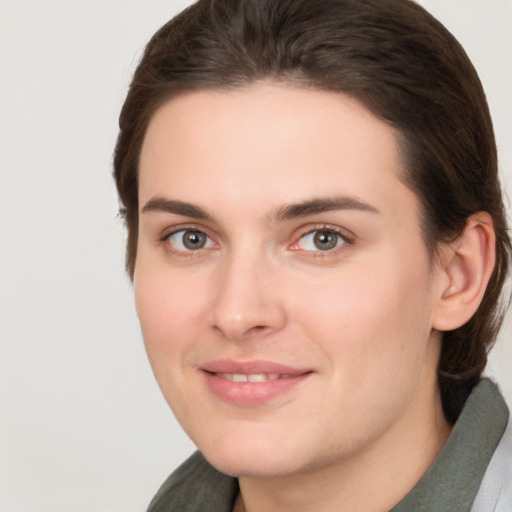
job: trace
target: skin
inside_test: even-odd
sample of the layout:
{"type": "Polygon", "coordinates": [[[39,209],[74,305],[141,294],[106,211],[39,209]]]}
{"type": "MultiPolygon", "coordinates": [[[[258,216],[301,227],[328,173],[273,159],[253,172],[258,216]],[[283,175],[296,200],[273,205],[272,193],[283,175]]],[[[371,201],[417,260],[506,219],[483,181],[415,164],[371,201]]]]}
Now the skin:
{"type": "MultiPolygon", "coordinates": [[[[416,195],[400,181],[403,170],[394,130],[346,96],[265,82],[230,91],[197,91],[177,96],[158,110],[150,122],[141,153],[139,190],[140,222],[134,281],[136,305],[149,358],[162,392],[186,432],[211,463],[225,473],[239,477],[241,493],[235,510],[346,510],[367,512],[389,510],[414,486],[437,455],[451,430],[442,413],[436,375],[441,340],[436,324],[448,325],[446,296],[454,293],[446,263],[430,260],[419,225],[420,206],[416,195]],[[202,369],[209,360],[265,360],[307,370],[309,376],[291,389],[255,406],[227,403],[209,390],[202,369]],[[204,248],[192,250],[183,245],[183,230],[206,233],[204,248]],[[315,245],[314,234],[333,236],[337,247],[326,251],[315,245]],[[315,199],[322,205],[316,213],[303,205],[315,199]],[[195,206],[185,211],[181,203],[195,206]]],[[[456,247],[441,252],[455,262],[456,247]]],[[[459,264],[461,284],[467,268],[459,264]]],[[[475,233],[476,243],[487,238],[475,233]]]]}

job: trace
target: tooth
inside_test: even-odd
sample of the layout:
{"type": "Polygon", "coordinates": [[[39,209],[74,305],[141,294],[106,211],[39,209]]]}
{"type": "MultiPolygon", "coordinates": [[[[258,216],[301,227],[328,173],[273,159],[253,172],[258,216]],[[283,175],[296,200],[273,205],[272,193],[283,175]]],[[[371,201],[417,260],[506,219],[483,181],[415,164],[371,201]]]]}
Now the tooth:
{"type": "Polygon", "coordinates": [[[219,373],[218,376],[230,381],[238,383],[250,382],[255,383],[265,382],[268,380],[276,380],[280,378],[289,378],[293,375],[285,374],[274,373],[248,374],[241,374],[219,373]]]}
{"type": "Polygon", "coordinates": [[[248,382],[264,382],[268,379],[267,378],[265,374],[251,374],[247,376],[248,380],[248,382]]]}
{"type": "Polygon", "coordinates": [[[235,377],[234,374],[224,373],[219,373],[218,376],[230,381],[235,381],[235,377]]]}

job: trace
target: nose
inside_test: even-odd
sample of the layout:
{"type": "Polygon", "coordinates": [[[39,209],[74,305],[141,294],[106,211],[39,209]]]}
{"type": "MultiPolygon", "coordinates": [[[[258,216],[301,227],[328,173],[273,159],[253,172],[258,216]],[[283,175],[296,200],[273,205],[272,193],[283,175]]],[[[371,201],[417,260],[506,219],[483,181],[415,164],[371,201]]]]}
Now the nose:
{"type": "Polygon", "coordinates": [[[221,271],[217,273],[216,284],[216,291],[214,295],[211,316],[212,326],[226,338],[232,341],[238,341],[257,336],[267,336],[280,330],[286,325],[286,313],[279,283],[279,269],[264,261],[264,258],[246,254],[237,256],[233,255],[229,260],[224,262],[221,271]]]}

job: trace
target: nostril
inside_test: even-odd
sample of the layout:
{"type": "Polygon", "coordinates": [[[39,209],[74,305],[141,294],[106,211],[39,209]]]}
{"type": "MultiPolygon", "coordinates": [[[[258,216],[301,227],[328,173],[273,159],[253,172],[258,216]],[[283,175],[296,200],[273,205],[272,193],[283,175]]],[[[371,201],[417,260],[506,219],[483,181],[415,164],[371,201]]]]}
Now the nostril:
{"type": "Polygon", "coordinates": [[[243,338],[249,338],[261,336],[265,335],[268,329],[269,331],[269,326],[263,325],[255,325],[250,328],[246,331],[242,337],[243,338]]]}
{"type": "Polygon", "coordinates": [[[258,333],[263,331],[267,330],[268,326],[262,325],[258,325],[254,326],[250,329],[247,331],[247,335],[258,333]]]}

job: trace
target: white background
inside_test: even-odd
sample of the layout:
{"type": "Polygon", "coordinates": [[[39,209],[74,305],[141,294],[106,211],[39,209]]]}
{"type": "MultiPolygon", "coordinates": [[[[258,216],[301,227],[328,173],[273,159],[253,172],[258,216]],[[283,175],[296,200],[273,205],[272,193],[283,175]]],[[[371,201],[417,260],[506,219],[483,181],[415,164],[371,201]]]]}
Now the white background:
{"type": "MultiPolygon", "coordinates": [[[[160,395],[148,366],[132,302],[131,288],[123,269],[124,234],[117,216],[117,201],[111,176],[111,155],[117,133],[117,118],[133,68],[148,37],[173,14],[189,3],[185,0],[92,0],[83,3],[64,0],[0,0],[0,227],[1,231],[0,304],[0,511],[5,512],[141,512],[167,474],[194,449],[176,423],[160,395]]],[[[512,0],[423,0],[423,4],[459,38],[478,69],[486,89],[495,122],[503,175],[510,194],[512,179],[512,0]]],[[[512,321],[508,320],[487,372],[495,376],[512,405],[512,344],[510,340],[512,321]]]]}

